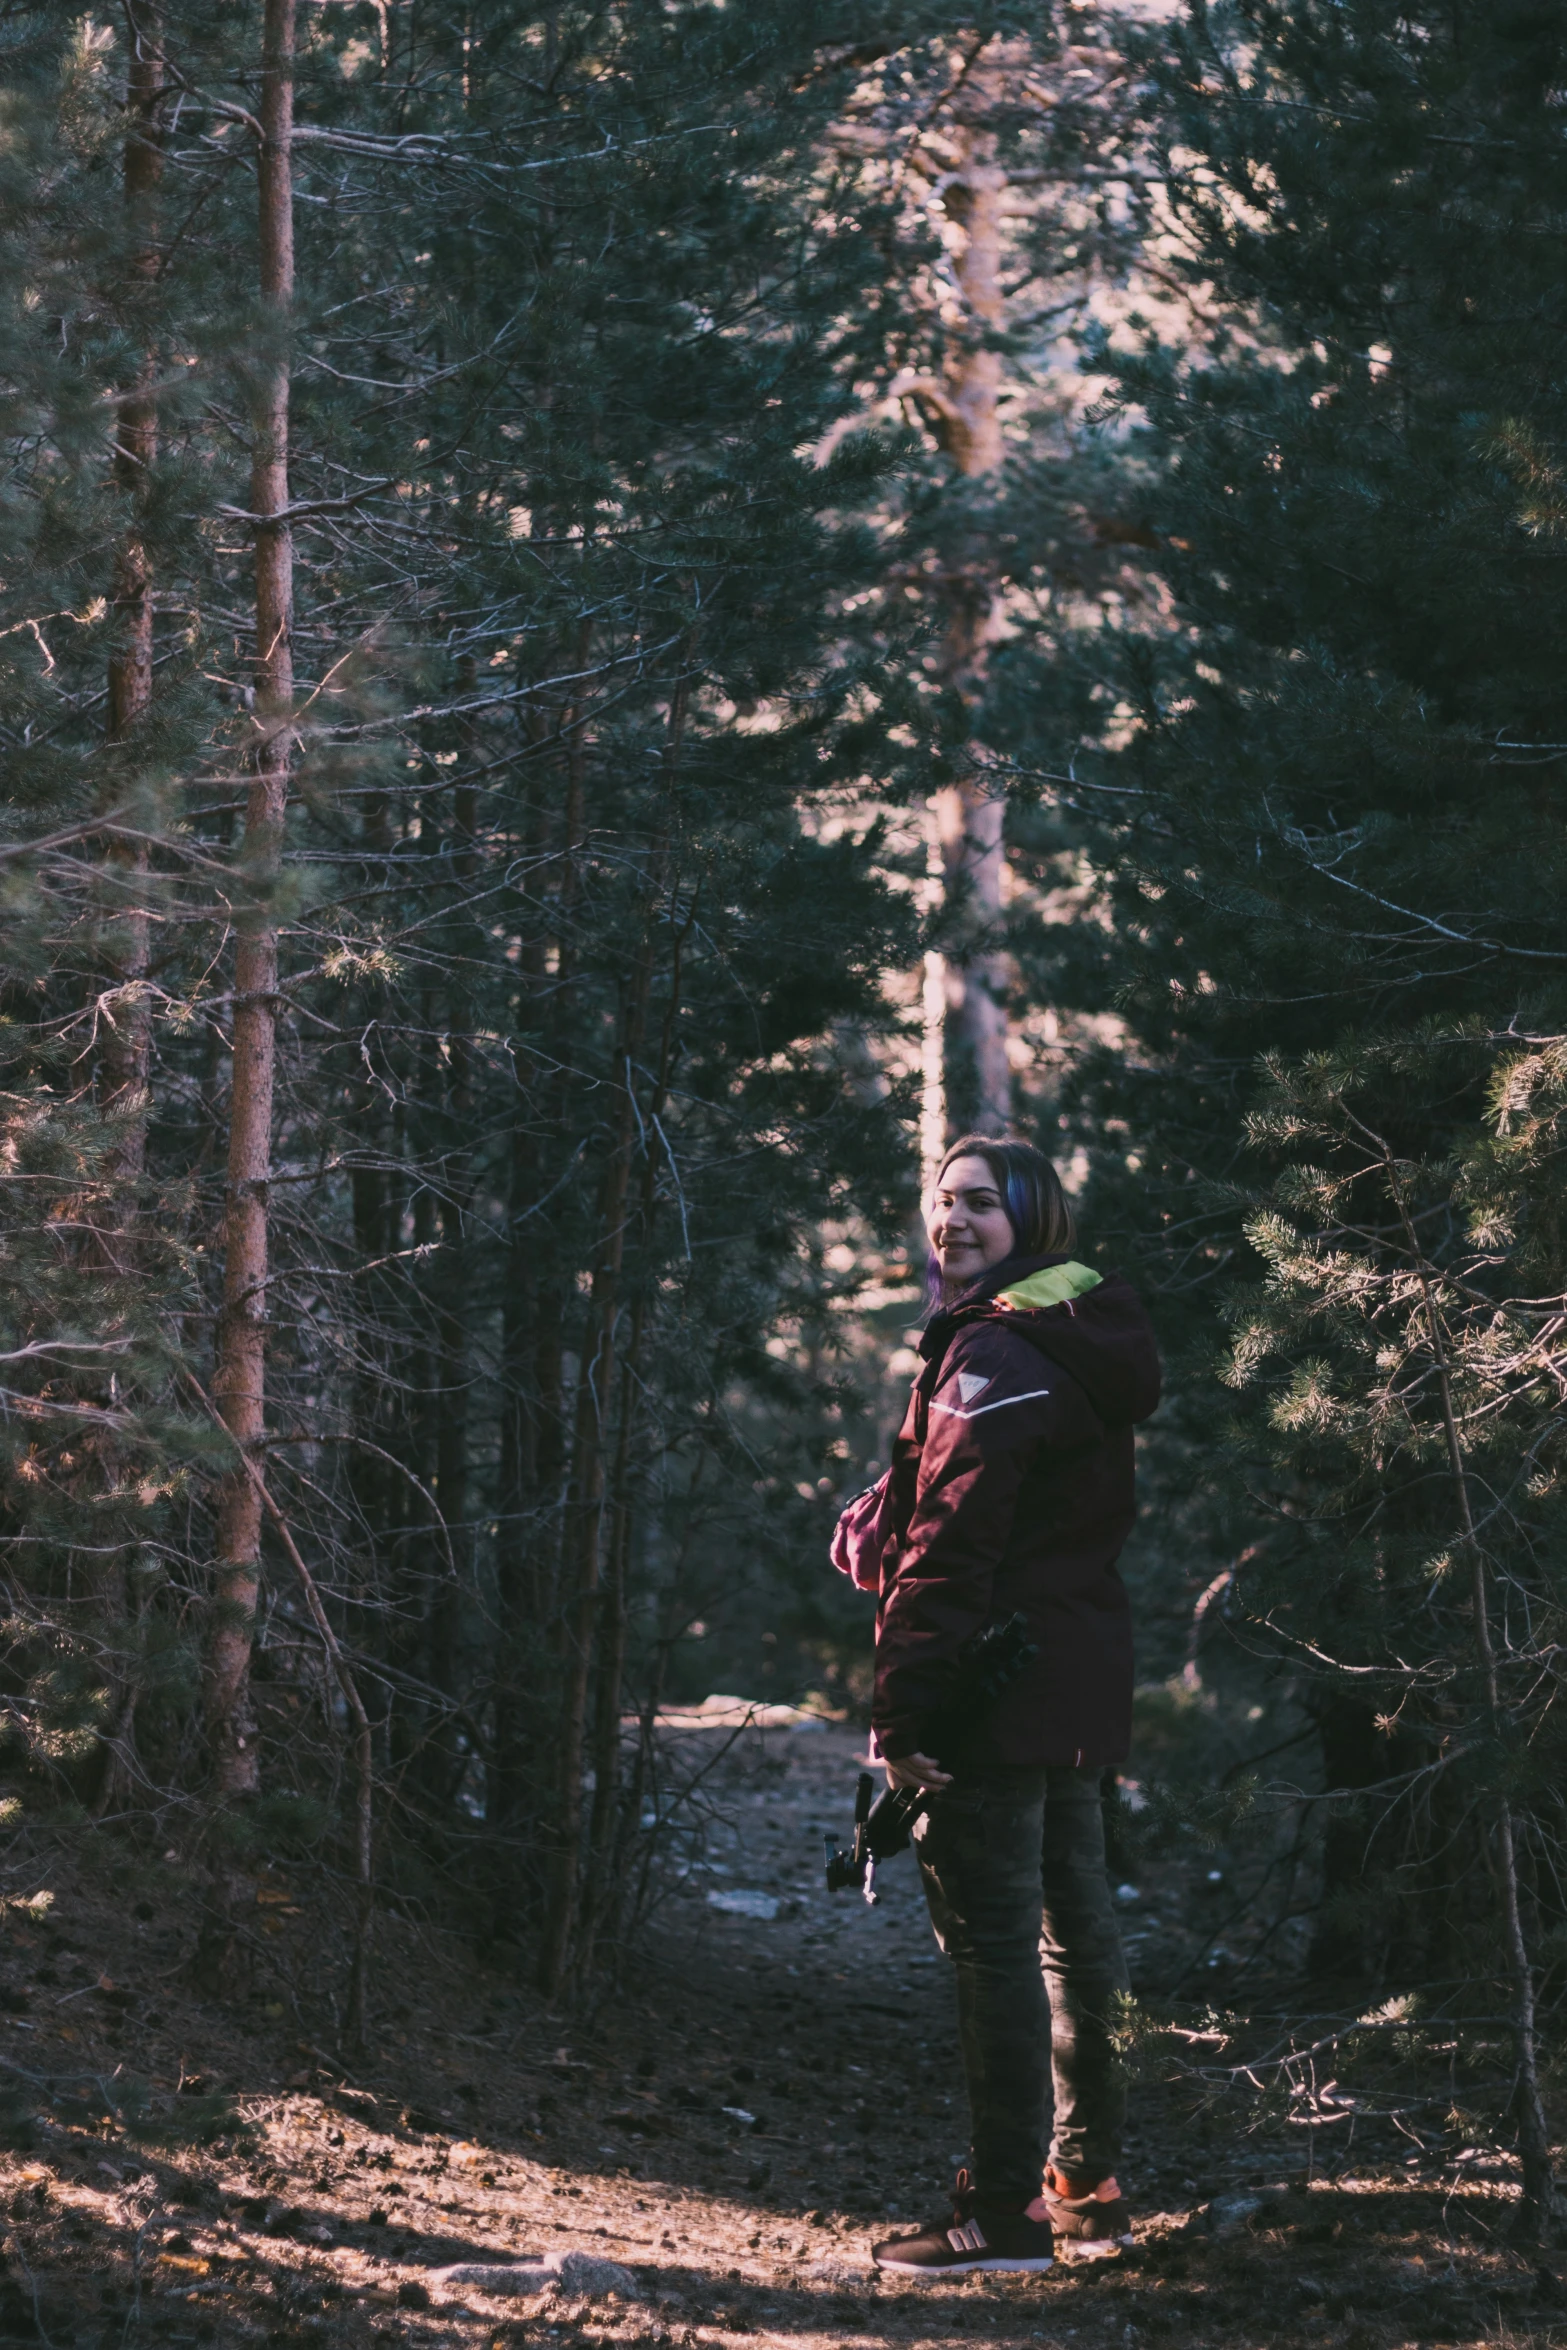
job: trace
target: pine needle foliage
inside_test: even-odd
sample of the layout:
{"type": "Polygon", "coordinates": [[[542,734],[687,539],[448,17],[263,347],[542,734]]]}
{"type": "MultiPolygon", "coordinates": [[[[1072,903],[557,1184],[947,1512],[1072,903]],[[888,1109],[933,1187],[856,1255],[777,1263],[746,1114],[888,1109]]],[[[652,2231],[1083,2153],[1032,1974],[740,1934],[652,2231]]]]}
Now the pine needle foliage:
{"type": "Polygon", "coordinates": [[[669,1816],[652,1726],[680,1644],[717,1590],[772,1606],[837,1458],[845,1275],[827,1260],[831,1231],[901,1232],[912,1183],[900,1092],[868,1088],[843,1040],[889,1021],[881,975],[916,952],[909,898],[889,884],[868,802],[921,789],[928,726],[905,659],[919,616],[862,631],[854,602],[887,563],[894,439],[853,429],[852,345],[878,271],[878,193],[824,138],[858,49],[893,39],[878,11],[649,5],[297,11],[291,304],[262,298],[256,225],[262,10],[169,4],[108,24],[10,12],[0,278],[8,335],[0,661],[5,667],[4,1344],[16,1390],[3,1437],[8,1720],[32,1724],[13,1765],[149,1837],[177,1815],[223,1885],[217,1955],[237,1986],[258,1945],[242,1914],[245,1871],[270,1851],[353,1877],[362,1988],[367,1866],[381,1897],[448,1909],[536,1954],[558,1988],[618,1949],[648,1832],[669,1816]],[[209,1404],[220,1359],[236,927],[278,933],[264,1439],[239,1466],[209,1404]],[[261,754],[251,457],[261,406],[287,361],[294,608],[291,802],[279,854],[246,839],[244,801],[261,754]],[[214,1650],[247,1648],[260,1795],[213,1802],[214,1650]],[[268,1489],[258,1613],[213,1595],[221,1487],[255,1471],[268,1489]],[[116,728],[107,690],[145,623],[147,688],[133,726],[116,728]]]}
{"type": "MultiPolygon", "coordinates": [[[[1407,1986],[1509,1976],[1519,2029],[1516,2107],[1532,2198],[1547,2202],[1529,2001],[1562,1919],[1558,1744],[1564,1264],[1558,1127],[1565,990],[1560,452],[1564,448],[1561,98],[1567,49],[1558,12],[1525,6],[1191,6],[1147,56],[1173,254],[1208,306],[1212,340],[1176,350],[1133,330],[1103,355],[1118,375],[1117,426],[1148,470],[1148,510],[1170,617],[1131,614],[1079,642],[1071,678],[1045,685],[1029,753],[1056,770],[1102,876],[1103,928],[1063,936],[1054,976],[1066,999],[1121,1022],[1129,1044],[1081,1065],[1078,1109],[1098,1136],[1097,1215],[1127,1233],[1168,1290],[1170,1331],[1216,1353],[1234,1468],[1215,1516],[1260,1538],[1239,1587],[1256,1640],[1289,1664],[1322,1726],[1326,1783],[1358,1789],[1359,1814],[1328,1830],[1318,1967],[1407,1986]],[[1513,1931],[1498,1858],[1498,1821],[1516,1822],[1522,1926],[1513,1931]]],[[[1193,1423],[1213,1427],[1219,1393],[1199,1383],[1193,1423]]]]}

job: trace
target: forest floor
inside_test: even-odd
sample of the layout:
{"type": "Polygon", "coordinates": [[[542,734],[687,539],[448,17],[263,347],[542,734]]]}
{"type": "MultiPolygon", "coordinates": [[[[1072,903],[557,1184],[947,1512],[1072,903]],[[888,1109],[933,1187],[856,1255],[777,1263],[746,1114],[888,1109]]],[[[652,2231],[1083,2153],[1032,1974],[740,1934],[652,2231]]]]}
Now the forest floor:
{"type": "MultiPolygon", "coordinates": [[[[1138,2216],[1136,2248],[1115,2263],[898,2290],[868,2265],[874,2237],[937,2211],[965,2140],[949,1978],[932,1945],[910,1859],[890,1864],[879,1909],[821,1890],[821,1834],[848,1821],[858,1741],[831,1726],[707,1740],[712,1818],[654,1919],[632,1980],[590,2018],[565,2019],[451,1938],[387,1924],[378,1946],[376,2053],[349,2068],[335,2061],[311,1907],[281,1877],[262,1886],[267,1980],[240,2012],[194,2001],[184,1983],[193,1932],[168,1855],[169,1898],[135,1900],[81,1858],[82,1835],[14,1850],[0,1941],[0,2041],[10,2065],[12,2133],[34,2141],[0,2158],[0,2337],[60,2350],[136,2350],[136,2344],[318,2343],[348,2350],[598,2350],[610,2344],[957,2345],[977,2335],[1005,2345],[1225,2344],[1244,2350],[1567,2344],[1567,2262],[1509,2248],[1513,2185],[1504,2162],[1441,2166],[1364,2137],[1325,2162],[1316,2132],[1241,2106],[1205,2119],[1189,2073],[1155,2058],[1137,2089],[1123,2180],[1138,2216]],[[212,2117],[183,2141],[131,2135],[103,2115],[133,2073],[169,2108],[212,2117]],[[557,2257],[549,2289],[516,2295],[447,2271],[557,2257]],[[21,1901],[42,1886],[55,1894],[45,1915],[21,1901]]],[[[1171,1937],[1201,1949],[1202,1880],[1172,1865],[1144,1869],[1135,1905],[1134,1966],[1167,1968],[1171,1937]]]]}

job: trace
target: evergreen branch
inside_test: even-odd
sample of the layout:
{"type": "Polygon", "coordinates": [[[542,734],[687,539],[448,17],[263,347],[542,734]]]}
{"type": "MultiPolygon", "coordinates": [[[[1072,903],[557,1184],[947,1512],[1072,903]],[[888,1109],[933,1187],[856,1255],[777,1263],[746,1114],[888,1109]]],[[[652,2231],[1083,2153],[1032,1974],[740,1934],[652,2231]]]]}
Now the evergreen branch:
{"type": "Polygon", "coordinates": [[[21,1348],[0,1354],[0,1364],[8,1365],[58,1353],[89,1354],[125,1353],[139,1343],[130,1336],[117,1339],[94,1341],[64,1339],[32,1342],[21,1348]]]}
{"type": "Polygon", "coordinates": [[[685,631],[679,631],[650,646],[639,646],[582,670],[562,674],[499,692],[441,704],[425,704],[355,725],[321,726],[308,730],[311,738],[340,743],[420,722],[463,717],[534,701],[565,686],[585,684],[630,666],[644,666],[681,643],[685,631]]]}
{"type": "Polygon", "coordinates": [[[1331,1654],[1305,1636],[1292,1633],[1271,1612],[1256,1619],[1270,1634],[1339,1675],[1369,1683],[1379,1680],[1416,1687],[1439,1685],[1451,1678],[1450,1668],[1440,1664],[1412,1666],[1399,1659],[1391,1665],[1369,1665],[1353,1664],[1331,1654]]]}
{"type": "Polygon", "coordinates": [[[1052,770],[1030,768],[1013,761],[996,759],[986,763],[995,771],[1023,781],[1065,785],[1076,791],[1086,791],[1111,797],[1150,799],[1163,796],[1143,788],[1119,784],[1094,784],[1085,782],[1069,770],[1065,773],[1052,770]]]}
{"type": "Polygon", "coordinates": [[[361,489],[339,497],[295,502],[268,514],[258,514],[235,506],[219,503],[214,510],[227,518],[239,521],[257,529],[279,529],[308,518],[350,511],[364,500],[394,486],[394,477],[389,476],[369,482],[361,489]]]}
{"type": "Polygon", "coordinates": [[[23,1420],[60,1419],[124,1431],[137,1425],[134,1415],[124,1410],[117,1411],[74,1403],[7,1388],[0,1388],[0,1404],[14,1407],[23,1420]]]}
{"type": "MultiPolygon", "coordinates": [[[[474,155],[457,137],[413,132],[395,138],[296,124],[292,136],[292,145],[317,145],[374,160],[463,164],[502,177],[528,175],[577,163],[598,162],[615,155],[627,155],[701,135],[729,134],[736,126],[727,123],[701,123],[633,140],[614,140],[607,132],[600,146],[520,163],[502,163],[488,155],[474,155]]],[[[475,132],[473,138],[489,135],[475,132]]]]}
{"type": "Polygon", "coordinates": [[[1310,870],[1363,898],[1446,939],[1470,948],[1507,956],[1561,963],[1567,960],[1567,949],[1555,950],[1532,949],[1460,932],[1430,916],[1408,908],[1348,879],[1312,857],[1305,846],[1303,837],[1289,828],[1282,828],[1279,837],[1298,852],[1310,870]]]}
{"type": "Polygon", "coordinates": [[[114,826],[115,818],[111,815],[93,819],[32,841],[11,843],[0,846],[0,862],[8,862],[15,858],[44,853],[53,849],[98,837],[114,826]]]}

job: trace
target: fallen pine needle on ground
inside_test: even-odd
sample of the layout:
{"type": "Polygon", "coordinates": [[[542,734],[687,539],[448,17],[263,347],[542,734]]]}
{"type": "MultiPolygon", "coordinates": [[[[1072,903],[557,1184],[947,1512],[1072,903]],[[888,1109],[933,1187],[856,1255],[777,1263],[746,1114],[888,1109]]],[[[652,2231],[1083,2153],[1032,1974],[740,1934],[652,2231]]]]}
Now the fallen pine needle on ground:
{"type": "Polygon", "coordinates": [[[575,2016],[547,2008],[525,1983],[520,1952],[476,1958],[459,1937],[387,1918],[379,1932],[373,2049],[351,2065],[336,2057],[312,1899],[278,1870],[259,1886],[258,1986],[238,2010],[195,2001],[183,1981],[193,1930],[189,1899],[126,1901],[114,1859],[76,1841],[51,1853],[52,1907],[6,1907],[0,1980],[10,2150],[1,2158],[0,2340],[124,2350],[136,2344],[308,2343],[501,2350],[512,2344],[917,2344],[1234,2345],[1236,2350],[1401,2350],[1567,2344],[1567,2262],[1510,2243],[1516,2193],[1505,2160],[1434,2170],[1379,2144],[1352,2164],[1305,2147],[1306,2131],[1209,2111],[1180,2064],[1145,2063],[1122,2180],[1138,2214],[1137,2247],[1117,2263],[898,2289],[870,2266],[872,2241],[935,2213],[966,2140],[949,1980],[931,1942],[911,1860],[891,1865],[877,1910],[821,1889],[822,1833],[841,1830],[852,1798],[856,1739],[835,1726],[750,1735],[713,1771],[716,1816],[687,1852],[620,1983],[575,2016]]]}

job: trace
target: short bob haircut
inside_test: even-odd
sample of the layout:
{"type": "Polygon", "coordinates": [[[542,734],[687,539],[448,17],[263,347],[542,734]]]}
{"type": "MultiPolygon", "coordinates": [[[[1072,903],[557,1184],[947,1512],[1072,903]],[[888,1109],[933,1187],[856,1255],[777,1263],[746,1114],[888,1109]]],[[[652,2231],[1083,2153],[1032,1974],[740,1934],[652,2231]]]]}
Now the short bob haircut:
{"type": "Polygon", "coordinates": [[[966,1155],[981,1158],[991,1171],[1014,1234],[1014,1252],[1019,1255],[1043,1255],[1069,1251],[1076,1243],[1075,1218],[1053,1162],[1030,1143],[971,1134],[954,1141],[946,1150],[935,1175],[938,1184],[953,1160],[966,1155]]]}

